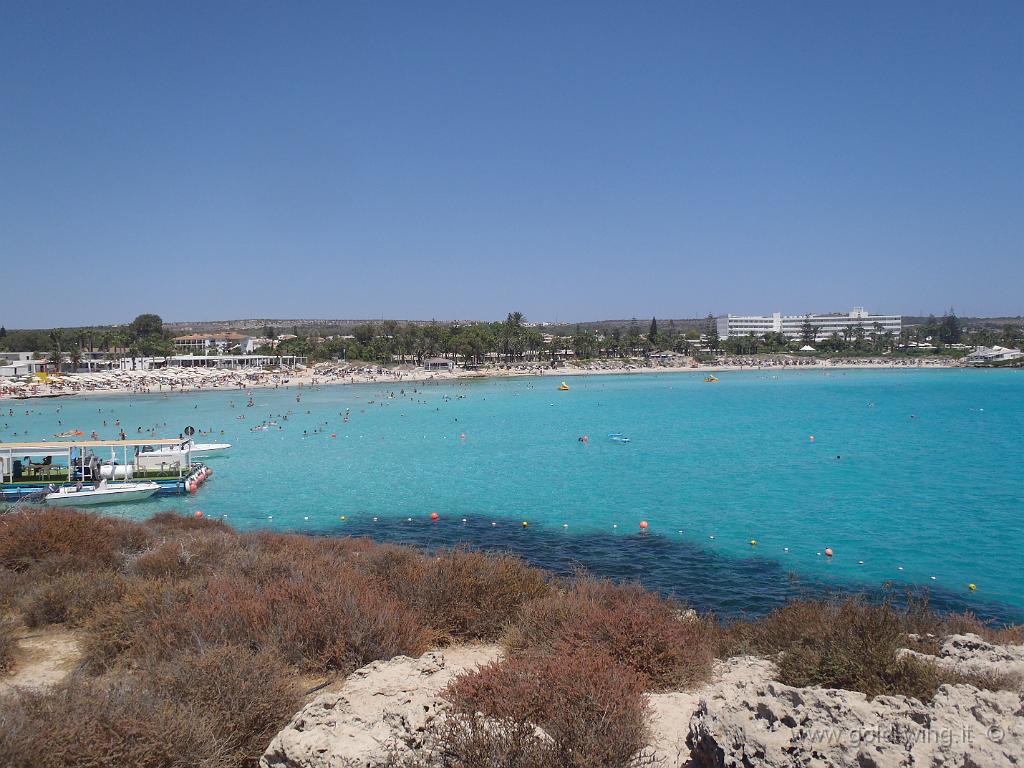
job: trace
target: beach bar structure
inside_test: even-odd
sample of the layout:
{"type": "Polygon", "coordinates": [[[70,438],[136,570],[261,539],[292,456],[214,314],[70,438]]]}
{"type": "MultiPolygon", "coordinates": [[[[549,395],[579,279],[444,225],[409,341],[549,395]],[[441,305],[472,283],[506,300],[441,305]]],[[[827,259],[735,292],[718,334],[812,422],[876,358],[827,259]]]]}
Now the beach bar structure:
{"type": "Polygon", "coordinates": [[[190,439],[173,439],[85,440],[17,442],[0,442],[0,500],[11,501],[45,491],[52,485],[80,482],[139,480],[155,482],[161,487],[157,495],[181,495],[189,492],[189,486],[206,470],[204,463],[191,461],[190,439]],[[152,449],[170,448],[172,453],[155,453],[152,449]]]}

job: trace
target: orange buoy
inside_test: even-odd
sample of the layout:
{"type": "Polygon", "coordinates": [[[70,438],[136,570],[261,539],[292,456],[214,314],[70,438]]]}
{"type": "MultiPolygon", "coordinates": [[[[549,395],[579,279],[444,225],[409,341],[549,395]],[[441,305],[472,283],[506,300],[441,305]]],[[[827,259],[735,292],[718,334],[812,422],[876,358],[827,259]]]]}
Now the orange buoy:
{"type": "Polygon", "coordinates": [[[833,551],[830,547],[826,547],[824,551],[825,555],[828,557],[832,557],[833,555],[833,551]]]}
{"type": "Polygon", "coordinates": [[[432,512],[430,516],[430,517],[432,521],[436,521],[440,518],[437,512],[432,512]]]}
{"type": "Polygon", "coordinates": [[[204,513],[200,510],[197,510],[194,514],[195,519],[200,519],[202,518],[204,513]]]}
{"type": "Polygon", "coordinates": [[[639,524],[640,529],[645,530],[648,528],[648,523],[646,520],[642,520],[639,524]]]}
{"type": "Polygon", "coordinates": [[[207,477],[211,477],[212,476],[214,472],[213,472],[212,468],[207,467],[206,470],[207,477]]]}
{"type": "Polygon", "coordinates": [[[197,490],[197,486],[195,482],[193,481],[188,484],[188,489],[190,493],[190,494],[194,494],[197,490]]]}
{"type": "Polygon", "coordinates": [[[333,439],[336,439],[336,433],[333,433],[329,436],[333,439]]]}

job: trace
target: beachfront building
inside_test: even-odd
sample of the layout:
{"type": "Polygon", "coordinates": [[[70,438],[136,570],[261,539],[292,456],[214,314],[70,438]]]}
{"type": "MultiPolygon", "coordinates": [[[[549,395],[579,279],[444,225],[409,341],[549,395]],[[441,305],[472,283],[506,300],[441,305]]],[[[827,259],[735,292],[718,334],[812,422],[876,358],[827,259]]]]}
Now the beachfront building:
{"type": "Polygon", "coordinates": [[[5,361],[0,367],[0,378],[8,378],[31,375],[45,371],[50,364],[49,359],[44,359],[32,352],[0,352],[0,360],[5,361]]]}
{"type": "Polygon", "coordinates": [[[450,372],[454,370],[454,361],[444,358],[429,358],[423,361],[423,366],[426,371],[446,371],[450,372]]]}
{"type": "Polygon", "coordinates": [[[718,333],[720,338],[754,335],[760,337],[770,333],[781,333],[794,340],[802,339],[805,322],[813,327],[815,341],[825,340],[836,334],[841,336],[851,328],[861,327],[865,335],[890,333],[897,337],[903,328],[901,315],[872,315],[862,307],[855,307],[848,313],[785,315],[777,313],[767,316],[749,316],[729,315],[717,318],[718,333]]]}
{"type": "Polygon", "coordinates": [[[213,333],[203,334],[197,333],[175,337],[173,341],[176,351],[182,354],[201,355],[221,355],[231,352],[246,354],[252,353],[255,348],[253,339],[244,335],[233,332],[229,333],[213,333]]]}
{"type": "Polygon", "coordinates": [[[1009,361],[1024,358],[1024,352],[1018,349],[1008,348],[996,345],[991,347],[978,346],[970,353],[965,358],[965,362],[972,365],[981,365],[1009,361]]]}

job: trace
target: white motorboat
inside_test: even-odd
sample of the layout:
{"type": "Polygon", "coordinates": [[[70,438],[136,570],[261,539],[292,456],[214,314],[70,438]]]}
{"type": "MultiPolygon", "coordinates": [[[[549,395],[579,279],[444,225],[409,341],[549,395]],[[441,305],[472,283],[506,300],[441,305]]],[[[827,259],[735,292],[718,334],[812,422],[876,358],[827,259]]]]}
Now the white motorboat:
{"type": "Polygon", "coordinates": [[[164,446],[145,453],[149,454],[164,455],[169,454],[177,456],[185,454],[187,449],[190,452],[193,459],[205,458],[216,455],[221,455],[232,447],[231,444],[223,443],[186,443],[181,446],[164,446]]]}
{"type": "Polygon", "coordinates": [[[144,500],[156,494],[161,487],[155,482],[121,483],[108,484],[106,480],[102,480],[96,485],[62,486],[55,491],[46,494],[45,499],[48,506],[70,507],[144,500]]]}

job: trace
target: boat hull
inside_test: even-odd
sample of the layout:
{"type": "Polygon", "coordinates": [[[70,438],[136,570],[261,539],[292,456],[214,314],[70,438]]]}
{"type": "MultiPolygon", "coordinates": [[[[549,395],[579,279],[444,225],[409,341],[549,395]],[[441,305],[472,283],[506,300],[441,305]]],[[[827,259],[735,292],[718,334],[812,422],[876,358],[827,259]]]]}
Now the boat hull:
{"type": "Polygon", "coordinates": [[[143,487],[129,488],[122,488],[110,487],[102,489],[64,493],[51,493],[46,496],[46,505],[54,507],[76,507],[139,501],[147,499],[156,494],[161,489],[156,483],[150,483],[143,487]]]}

